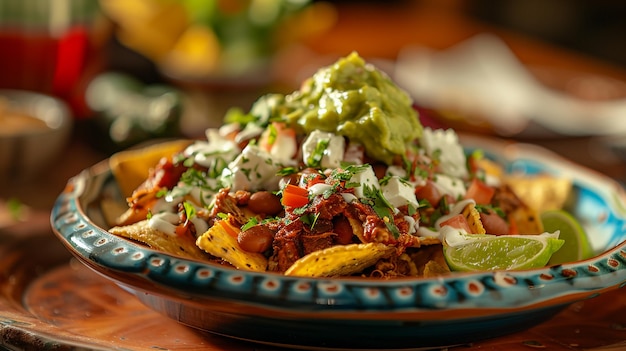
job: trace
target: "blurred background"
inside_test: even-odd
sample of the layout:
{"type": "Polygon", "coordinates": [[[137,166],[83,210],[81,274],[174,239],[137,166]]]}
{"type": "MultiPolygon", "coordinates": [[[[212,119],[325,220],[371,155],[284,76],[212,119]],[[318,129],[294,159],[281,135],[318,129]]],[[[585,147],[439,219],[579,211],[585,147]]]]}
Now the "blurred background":
{"type": "Polygon", "coordinates": [[[290,93],[316,69],[354,51],[381,68],[412,95],[424,125],[454,128],[463,132],[538,144],[623,182],[626,178],[626,44],[626,2],[618,0],[595,2],[579,0],[391,0],[385,1],[237,0],[0,0],[0,137],[9,139],[0,143],[0,213],[12,213],[5,223],[19,219],[16,208],[28,208],[46,213],[70,176],[122,149],[164,138],[202,138],[205,128],[219,126],[228,107],[247,109],[260,95],[269,92],[290,93]],[[32,149],[25,135],[33,135],[26,114],[41,120],[41,110],[54,108],[70,117],[67,124],[47,115],[43,120],[49,129],[64,129],[48,141],[38,136],[32,149]],[[15,96],[15,89],[52,97],[66,107],[22,108],[35,105],[34,100],[15,96]],[[30,165],[14,166],[18,160],[33,160],[30,165]],[[32,155],[50,151],[43,160],[32,155]],[[10,118],[21,115],[19,124],[10,118]]]}

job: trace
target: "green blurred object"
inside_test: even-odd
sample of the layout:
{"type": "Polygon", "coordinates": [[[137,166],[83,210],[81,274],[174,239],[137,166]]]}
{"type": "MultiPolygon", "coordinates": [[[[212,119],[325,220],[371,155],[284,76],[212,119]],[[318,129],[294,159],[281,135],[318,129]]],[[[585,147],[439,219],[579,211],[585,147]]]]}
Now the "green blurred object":
{"type": "Polygon", "coordinates": [[[147,140],[157,138],[180,137],[179,123],[183,108],[181,92],[170,86],[162,84],[156,84],[146,85],[129,75],[116,72],[106,72],[95,77],[88,86],[86,93],[86,100],[89,108],[95,112],[95,122],[105,139],[100,141],[109,145],[100,145],[111,151],[117,151],[147,140]]]}
{"type": "Polygon", "coordinates": [[[225,61],[233,65],[249,65],[246,61],[270,56],[275,50],[274,32],[285,18],[303,9],[311,1],[307,0],[252,0],[246,1],[238,0],[234,1],[204,0],[184,0],[188,12],[194,22],[210,27],[216,34],[222,46],[225,61]]]}
{"type": "Polygon", "coordinates": [[[136,0],[131,2],[124,0],[100,0],[103,12],[115,25],[115,36],[122,44],[148,58],[157,66],[163,75],[173,80],[196,81],[207,81],[219,84],[230,81],[244,79],[252,75],[268,76],[268,69],[277,52],[307,33],[309,27],[318,28],[302,21],[305,16],[309,22],[318,20],[307,11],[312,8],[310,0],[136,0]]]}

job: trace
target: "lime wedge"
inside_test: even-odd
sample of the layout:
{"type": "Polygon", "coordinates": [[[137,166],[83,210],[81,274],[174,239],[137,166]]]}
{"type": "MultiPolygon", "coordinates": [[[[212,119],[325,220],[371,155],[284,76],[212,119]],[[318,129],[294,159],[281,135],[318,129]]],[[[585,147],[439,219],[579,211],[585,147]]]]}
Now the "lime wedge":
{"type": "Polygon", "coordinates": [[[594,253],[588,241],[587,235],[578,220],[569,213],[562,210],[549,210],[541,213],[540,217],[544,227],[545,231],[549,232],[560,231],[559,238],[565,241],[564,245],[558,252],[554,253],[549,261],[549,264],[559,264],[577,261],[592,257],[594,253]]]}
{"type": "Polygon", "coordinates": [[[500,236],[488,235],[475,236],[471,234],[465,235],[466,240],[456,242],[452,245],[444,245],[444,255],[450,268],[455,271],[480,271],[504,269],[509,270],[529,269],[545,266],[554,252],[556,252],[565,242],[552,234],[545,233],[540,235],[504,235],[500,236]]]}

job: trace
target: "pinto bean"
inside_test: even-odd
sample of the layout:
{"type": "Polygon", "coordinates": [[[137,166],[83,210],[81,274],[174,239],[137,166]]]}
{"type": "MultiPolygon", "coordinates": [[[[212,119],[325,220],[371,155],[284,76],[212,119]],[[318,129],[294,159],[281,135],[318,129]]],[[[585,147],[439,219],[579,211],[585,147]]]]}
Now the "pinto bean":
{"type": "Polygon", "coordinates": [[[239,233],[237,239],[238,243],[243,250],[250,252],[261,253],[265,251],[271,247],[275,232],[263,225],[255,225],[239,233]]]}
{"type": "Polygon", "coordinates": [[[253,212],[258,214],[275,215],[282,211],[283,209],[282,205],[279,198],[271,192],[267,191],[260,191],[252,194],[249,199],[248,204],[248,208],[253,212]]]}

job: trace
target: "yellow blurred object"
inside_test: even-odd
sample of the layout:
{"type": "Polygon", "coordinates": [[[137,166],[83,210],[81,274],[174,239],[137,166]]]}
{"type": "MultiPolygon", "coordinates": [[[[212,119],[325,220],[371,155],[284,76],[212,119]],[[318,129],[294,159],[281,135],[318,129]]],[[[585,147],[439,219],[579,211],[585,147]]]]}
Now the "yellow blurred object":
{"type": "Polygon", "coordinates": [[[267,75],[268,62],[274,54],[289,45],[326,30],[335,23],[337,16],[335,6],[325,3],[308,4],[310,0],[220,0],[214,1],[192,0],[100,0],[102,10],[117,27],[116,36],[123,45],[141,54],[156,64],[168,76],[183,80],[191,78],[196,80],[208,77],[219,80],[246,77],[256,74],[267,75]]]}
{"type": "Polygon", "coordinates": [[[122,43],[151,59],[158,62],[169,53],[189,25],[190,20],[182,2],[174,0],[134,0],[130,1],[124,0],[105,0],[100,2],[103,11],[116,23],[119,28],[117,35],[122,43]]]}
{"type": "Polygon", "coordinates": [[[173,72],[180,76],[208,75],[219,67],[221,47],[218,39],[214,32],[208,27],[200,25],[192,25],[183,33],[167,56],[163,59],[162,64],[168,71],[173,72]]]}
{"type": "Polygon", "coordinates": [[[563,208],[569,198],[572,191],[572,183],[571,179],[562,177],[556,177],[546,174],[541,174],[531,177],[524,175],[510,175],[505,178],[505,183],[511,187],[515,193],[524,202],[540,213],[551,210],[559,210],[563,208]]]}
{"type": "Polygon", "coordinates": [[[300,12],[286,19],[281,25],[280,29],[276,32],[278,46],[285,46],[302,40],[308,37],[319,35],[329,30],[336,22],[338,16],[336,7],[333,4],[324,2],[316,2],[308,6],[300,12]]]}
{"type": "Polygon", "coordinates": [[[263,272],[267,270],[268,260],[262,253],[248,252],[242,249],[237,240],[237,236],[242,230],[230,223],[230,219],[217,221],[210,229],[197,238],[196,243],[197,247],[216,257],[218,257],[231,264],[237,269],[263,272]]]}

